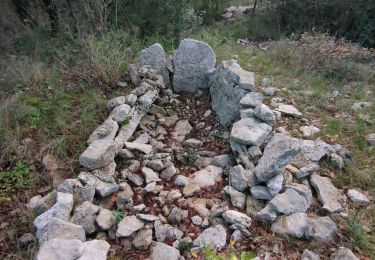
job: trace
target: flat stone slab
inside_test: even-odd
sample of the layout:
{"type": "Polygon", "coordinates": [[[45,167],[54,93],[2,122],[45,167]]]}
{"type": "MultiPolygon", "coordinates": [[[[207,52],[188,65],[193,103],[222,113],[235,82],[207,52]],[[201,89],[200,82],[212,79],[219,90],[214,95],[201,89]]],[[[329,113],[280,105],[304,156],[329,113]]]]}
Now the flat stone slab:
{"type": "Polygon", "coordinates": [[[293,214],[294,213],[302,213],[306,212],[309,207],[309,206],[305,198],[292,189],[288,189],[283,193],[277,194],[269,203],[273,209],[282,214],[289,215],[293,214]]]}
{"type": "Polygon", "coordinates": [[[116,232],[116,237],[128,237],[130,236],[137,231],[143,228],[145,224],[144,223],[143,221],[139,219],[135,216],[127,216],[118,224],[118,228],[116,232]]]}
{"type": "Polygon", "coordinates": [[[255,119],[251,118],[244,118],[234,123],[231,132],[231,140],[241,144],[248,145],[253,145],[260,146],[271,132],[273,128],[269,124],[261,122],[255,119]]]}
{"type": "Polygon", "coordinates": [[[310,179],[310,182],[313,187],[317,193],[319,201],[323,204],[323,209],[324,209],[331,213],[339,212],[343,210],[343,207],[341,203],[343,199],[341,192],[333,185],[330,179],[326,177],[322,177],[317,174],[313,174],[310,179]]]}
{"type": "Polygon", "coordinates": [[[280,104],[276,111],[278,111],[285,115],[294,117],[298,118],[302,117],[303,114],[296,108],[293,106],[292,105],[280,104]]]}
{"type": "Polygon", "coordinates": [[[114,159],[116,152],[116,143],[112,140],[96,140],[90,144],[88,148],[82,153],[79,159],[80,164],[85,167],[92,169],[96,169],[104,167],[111,163],[114,159]]]}
{"type": "Polygon", "coordinates": [[[294,213],[294,214],[287,216],[279,216],[273,224],[272,223],[271,229],[274,233],[282,237],[289,237],[299,239],[307,238],[308,236],[308,217],[306,213],[294,213]]]}

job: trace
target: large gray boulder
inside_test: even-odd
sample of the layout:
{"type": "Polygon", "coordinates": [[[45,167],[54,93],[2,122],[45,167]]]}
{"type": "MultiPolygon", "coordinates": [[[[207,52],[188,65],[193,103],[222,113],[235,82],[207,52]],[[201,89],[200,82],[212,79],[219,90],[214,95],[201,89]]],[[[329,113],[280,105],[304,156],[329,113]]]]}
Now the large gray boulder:
{"type": "Polygon", "coordinates": [[[180,44],[173,59],[173,61],[175,70],[173,80],[173,84],[175,92],[187,92],[194,93],[199,89],[203,89],[208,87],[208,73],[213,70],[216,62],[216,56],[212,49],[208,44],[204,42],[191,39],[185,39],[180,42],[180,44]]]}
{"type": "Polygon", "coordinates": [[[169,73],[167,67],[166,55],[164,50],[162,46],[158,43],[156,43],[151,46],[141,51],[138,58],[138,62],[141,66],[145,65],[149,65],[153,67],[163,78],[165,85],[168,89],[170,84],[169,79],[169,73]]]}
{"type": "Polygon", "coordinates": [[[243,97],[251,91],[255,91],[254,82],[254,75],[250,72],[244,71],[235,60],[230,60],[228,61],[223,61],[211,75],[209,83],[212,102],[212,107],[218,116],[219,122],[223,125],[228,125],[240,118],[240,114],[239,110],[241,106],[241,101],[243,97]]]}
{"type": "Polygon", "coordinates": [[[79,159],[80,164],[85,167],[92,169],[96,169],[104,167],[111,163],[114,159],[116,152],[116,143],[112,140],[96,140],[90,144],[88,148],[82,153],[79,159]]]}

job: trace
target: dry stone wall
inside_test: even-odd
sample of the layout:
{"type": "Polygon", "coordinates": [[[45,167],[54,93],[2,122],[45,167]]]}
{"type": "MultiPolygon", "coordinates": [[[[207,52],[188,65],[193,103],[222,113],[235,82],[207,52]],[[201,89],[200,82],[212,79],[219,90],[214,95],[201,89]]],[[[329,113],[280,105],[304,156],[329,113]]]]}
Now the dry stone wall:
{"type": "MultiPolygon", "coordinates": [[[[66,179],[57,186],[56,190],[43,197],[37,196],[31,199],[28,206],[38,214],[34,221],[40,246],[36,259],[42,260],[61,259],[107,259],[111,245],[119,241],[135,248],[141,257],[157,260],[170,259],[188,259],[206,247],[219,251],[227,248],[229,239],[239,244],[251,238],[254,226],[261,222],[269,223],[271,232],[289,239],[312,240],[323,243],[332,242],[341,231],[330,215],[344,213],[347,207],[345,194],[333,185],[331,179],[320,174],[321,160],[328,160],[341,169],[350,158],[350,152],[339,144],[331,145],[319,140],[304,140],[293,137],[283,128],[274,128],[284,116],[299,118],[303,114],[290,104],[277,103],[275,110],[263,103],[264,96],[257,91],[254,74],[242,69],[235,60],[224,61],[215,69],[216,58],[211,48],[205,43],[186,38],[181,43],[173,59],[174,73],[172,86],[170,86],[168,64],[162,45],[156,44],[142,51],[137,64],[129,66],[130,80],[138,86],[127,95],[112,98],[107,105],[109,116],[89,137],[87,149],[81,154],[79,161],[83,168],[76,179],[66,179]],[[198,99],[202,88],[210,94],[212,110],[201,111],[201,116],[187,117],[205,105],[198,99]],[[312,204],[319,206],[318,214],[308,214],[312,209],[312,204]],[[215,115],[220,125],[225,125],[230,132],[220,132],[221,127],[214,119],[215,115]],[[192,245],[188,252],[180,251],[183,245],[192,245]],[[223,139],[216,142],[218,136],[223,139]],[[199,139],[195,136],[205,136],[199,139]]],[[[347,193],[354,205],[365,206],[369,203],[368,197],[353,189],[347,193]]],[[[357,259],[349,249],[338,249],[336,255],[346,254],[351,259],[357,259]]],[[[306,249],[302,256],[316,258],[316,254],[306,249]]],[[[310,137],[317,129],[305,129],[310,137]]]]}

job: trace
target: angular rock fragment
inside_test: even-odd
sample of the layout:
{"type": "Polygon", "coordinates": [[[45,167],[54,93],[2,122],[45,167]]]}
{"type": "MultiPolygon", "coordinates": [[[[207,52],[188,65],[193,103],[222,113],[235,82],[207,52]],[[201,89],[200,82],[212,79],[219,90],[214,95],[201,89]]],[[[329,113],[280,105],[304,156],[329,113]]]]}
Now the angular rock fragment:
{"type": "Polygon", "coordinates": [[[290,215],[294,213],[302,213],[306,212],[309,207],[309,206],[305,198],[292,189],[288,189],[283,193],[277,194],[269,203],[274,210],[278,212],[286,215],[290,215]]]}
{"type": "Polygon", "coordinates": [[[333,185],[330,179],[326,177],[322,177],[316,174],[313,174],[310,179],[310,183],[314,188],[318,195],[319,202],[320,201],[323,205],[323,209],[327,210],[328,212],[333,213],[338,212],[343,210],[343,206],[341,204],[343,199],[342,196],[341,192],[333,185]]]}
{"type": "Polygon", "coordinates": [[[230,224],[240,224],[247,228],[249,228],[251,224],[252,221],[250,217],[240,212],[232,210],[228,210],[224,212],[222,216],[225,221],[230,224]]]}
{"type": "Polygon", "coordinates": [[[223,189],[226,194],[228,194],[231,200],[232,205],[237,208],[241,208],[240,209],[244,207],[246,198],[246,195],[238,191],[230,186],[227,186],[223,189]]]}
{"type": "Polygon", "coordinates": [[[70,194],[58,192],[56,202],[52,208],[46,211],[40,215],[35,219],[33,223],[37,230],[42,229],[49,221],[52,217],[55,217],[61,219],[65,221],[68,221],[71,212],[73,208],[74,199],[72,194],[70,194]]]}
{"type": "Polygon", "coordinates": [[[271,226],[271,230],[278,235],[284,237],[289,237],[298,239],[307,238],[308,236],[308,218],[306,213],[295,213],[288,216],[279,216],[276,220],[271,226]]]}
{"type": "Polygon", "coordinates": [[[87,201],[86,201],[74,210],[74,213],[70,221],[78,225],[82,226],[86,233],[87,234],[91,234],[95,232],[97,228],[95,219],[97,214],[99,210],[99,207],[87,201]]]}
{"type": "Polygon", "coordinates": [[[173,247],[160,242],[154,242],[151,247],[151,253],[149,257],[149,260],[159,260],[163,259],[174,260],[180,260],[180,251],[173,247]]]}
{"type": "Polygon", "coordinates": [[[304,115],[293,106],[292,105],[280,104],[276,111],[278,111],[285,115],[290,116],[297,118],[303,117],[301,116],[304,115]]]}
{"type": "Polygon", "coordinates": [[[204,247],[209,247],[215,250],[219,251],[225,247],[226,245],[226,238],[227,236],[226,231],[224,227],[220,225],[216,225],[214,226],[206,229],[194,240],[193,245],[197,247],[203,248],[204,247]]]}
{"type": "Polygon", "coordinates": [[[114,141],[112,140],[97,140],[93,142],[89,145],[89,146],[81,155],[79,159],[81,165],[88,168],[92,169],[96,169],[101,168],[106,166],[113,161],[116,153],[116,146],[114,141]]]}
{"type": "Polygon", "coordinates": [[[260,146],[265,140],[272,130],[272,128],[269,124],[260,122],[261,121],[251,118],[244,118],[233,124],[231,135],[231,140],[232,140],[241,144],[248,145],[253,145],[260,146]]]}
{"type": "Polygon", "coordinates": [[[250,186],[251,187],[255,185],[256,185],[257,181],[255,174],[250,170],[245,170],[241,165],[237,165],[237,166],[231,168],[231,169],[229,173],[229,182],[232,187],[239,191],[243,191],[250,186]]]}
{"type": "Polygon", "coordinates": [[[347,194],[350,199],[354,204],[354,205],[358,206],[362,206],[367,205],[371,202],[370,201],[365,195],[358,191],[354,189],[350,189],[347,194]]]}
{"type": "Polygon", "coordinates": [[[130,236],[137,231],[143,228],[144,226],[144,222],[136,217],[137,216],[126,216],[119,222],[117,231],[116,232],[116,237],[128,237],[130,236]]]}
{"type": "Polygon", "coordinates": [[[192,182],[198,183],[199,187],[203,188],[215,185],[217,182],[222,180],[222,172],[223,172],[222,168],[216,166],[210,165],[205,168],[199,171],[194,173],[192,177],[192,182]]]}
{"type": "Polygon", "coordinates": [[[329,242],[333,240],[333,236],[337,231],[338,229],[335,223],[327,216],[323,217],[316,217],[308,220],[309,232],[309,237],[316,240],[320,242],[329,242]]]}

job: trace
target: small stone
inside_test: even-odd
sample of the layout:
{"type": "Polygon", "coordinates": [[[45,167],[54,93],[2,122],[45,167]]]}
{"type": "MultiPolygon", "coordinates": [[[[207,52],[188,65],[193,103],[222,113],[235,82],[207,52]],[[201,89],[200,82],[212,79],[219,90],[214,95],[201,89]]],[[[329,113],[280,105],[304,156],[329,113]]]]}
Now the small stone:
{"type": "MultiPolygon", "coordinates": [[[[271,125],[275,124],[276,122],[276,117],[274,113],[269,107],[264,104],[259,104],[255,109],[255,116],[261,120],[271,125]]],[[[255,144],[253,145],[258,145],[256,144],[255,144]]]]}
{"type": "Polygon", "coordinates": [[[370,202],[370,201],[365,195],[358,191],[354,189],[349,189],[347,193],[347,194],[350,199],[354,204],[354,205],[359,206],[364,206],[369,204],[370,202]]]}
{"type": "Polygon", "coordinates": [[[143,211],[147,208],[146,205],[143,204],[139,204],[141,205],[133,206],[132,210],[136,212],[142,212],[143,211]]]}
{"type": "Polygon", "coordinates": [[[216,166],[210,165],[205,168],[199,171],[195,172],[192,176],[192,182],[196,183],[202,188],[213,186],[218,182],[222,180],[222,172],[223,172],[222,168],[216,166]]]}
{"type": "Polygon", "coordinates": [[[227,237],[226,231],[224,227],[220,225],[216,225],[214,226],[206,229],[194,240],[193,244],[194,246],[203,248],[204,247],[210,247],[215,250],[219,251],[225,247],[226,245],[226,235],[227,237]]]}
{"type": "Polygon", "coordinates": [[[304,126],[300,127],[300,131],[302,132],[304,137],[308,138],[313,136],[319,133],[320,131],[320,129],[314,126],[310,126],[312,125],[308,126],[304,126]]]}
{"type": "Polygon", "coordinates": [[[189,139],[188,139],[184,141],[184,145],[187,147],[194,148],[198,148],[202,146],[203,144],[203,142],[199,140],[191,138],[189,139]]]}
{"type": "Polygon", "coordinates": [[[115,220],[113,213],[109,210],[104,208],[100,208],[98,215],[96,218],[96,222],[101,229],[103,230],[107,230],[111,228],[114,224],[115,220]]]}
{"type": "Polygon", "coordinates": [[[276,94],[277,90],[276,88],[272,87],[268,87],[263,89],[263,93],[267,96],[274,96],[276,94]]]}
{"type": "Polygon", "coordinates": [[[139,231],[138,231],[133,241],[133,246],[138,250],[147,250],[150,245],[151,245],[152,241],[152,229],[143,229],[139,231]]]}
{"type": "Polygon", "coordinates": [[[138,98],[137,96],[133,94],[128,94],[130,95],[127,95],[125,99],[125,103],[132,107],[134,106],[138,98]]]}
{"type": "Polygon", "coordinates": [[[262,152],[260,148],[258,147],[260,146],[252,146],[250,147],[249,147],[247,151],[251,158],[255,159],[259,159],[262,155],[262,152]]]}
{"type": "Polygon", "coordinates": [[[344,247],[340,247],[331,257],[332,260],[358,260],[360,259],[356,257],[350,249],[344,247]]]}
{"type": "Polygon", "coordinates": [[[300,184],[296,183],[290,183],[286,185],[286,188],[290,188],[294,190],[305,198],[309,205],[312,203],[313,197],[311,189],[309,185],[300,184]]]}
{"type": "Polygon", "coordinates": [[[201,225],[203,221],[201,217],[198,215],[194,216],[191,218],[192,223],[195,225],[199,226],[201,225]]]}
{"type": "Polygon", "coordinates": [[[57,195],[57,201],[53,206],[52,208],[46,211],[40,215],[35,219],[34,219],[33,223],[37,230],[42,229],[49,221],[52,217],[56,217],[63,220],[68,221],[71,212],[73,208],[74,199],[72,194],[70,194],[58,192],[57,195]]]}
{"type": "Polygon", "coordinates": [[[178,207],[174,207],[168,217],[168,221],[173,224],[178,224],[182,222],[182,220],[186,219],[188,216],[188,211],[186,210],[182,210],[182,209],[178,207]]]}
{"type": "Polygon", "coordinates": [[[114,108],[110,114],[110,117],[119,124],[121,124],[126,120],[129,118],[129,114],[131,110],[131,107],[127,104],[123,104],[114,108]]]}
{"type": "Polygon", "coordinates": [[[312,174],[316,173],[320,168],[321,167],[317,164],[313,163],[303,167],[296,172],[295,175],[297,178],[298,179],[304,178],[311,175],[312,174]]]}
{"type": "Polygon", "coordinates": [[[231,168],[229,174],[229,182],[232,187],[239,191],[244,191],[247,187],[256,185],[257,182],[255,174],[250,170],[246,170],[241,166],[243,165],[238,165],[236,166],[231,168]]]}
{"type": "Polygon", "coordinates": [[[343,158],[339,155],[335,153],[334,153],[330,155],[330,158],[332,166],[336,169],[341,170],[345,167],[345,164],[343,158]]]}
{"type": "Polygon", "coordinates": [[[164,167],[164,165],[161,159],[153,159],[155,160],[151,160],[148,164],[147,162],[147,167],[148,167],[157,172],[161,171],[164,167]]]}
{"type": "Polygon", "coordinates": [[[249,228],[251,224],[252,221],[250,217],[240,212],[233,210],[228,210],[224,212],[222,216],[225,221],[230,224],[240,224],[247,228],[249,228]]]}
{"type": "Polygon", "coordinates": [[[255,119],[251,118],[245,118],[240,120],[233,124],[232,130],[230,135],[232,140],[235,142],[246,145],[255,145],[260,146],[266,139],[272,130],[272,127],[266,123],[262,123],[255,119]]]}
{"type": "Polygon", "coordinates": [[[193,194],[200,191],[201,189],[201,188],[197,183],[193,182],[190,182],[186,184],[183,190],[183,193],[184,197],[188,197],[193,196],[193,194]]]}
{"type": "Polygon", "coordinates": [[[311,251],[307,249],[305,249],[302,254],[301,256],[301,260],[320,260],[320,259],[319,255],[318,255],[311,251]]]}
{"type": "Polygon", "coordinates": [[[91,234],[95,232],[96,230],[96,223],[95,219],[97,214],[99,210],[99,207],[87,201],[86,201],[74,210],[74,213],[70,221],[78,225],[82,226],[86,233],[87,234],[91,234]]]}
{"type": "Polygon", "coordinates": [[[125,96],[118,96],[120,97],[115,97],[109,100],[106,107],[109,110],[111,110],[116,107],[125,103],[125,96]]]}
{"type": "Polygon", "coordinates": [[[250,189],[252,197],[256,199],[270,201],[273,197],[269,191],[269,190],[266,186],[262,186],[258,185],[256,186],[254,186],[250,189]]]}
{"type": "Polygon", "coordinates": [[[145,221],[149,222],[153,222],[160,219],[160,217],[148,214],[137,214],[137,217],[142,220],[145,221]]]}
{"type": "Polygon", "coordinates": [[[368,145],[371,146],[375,146],[375,133],[369,133],[371,134],[367,134],[365,138],[368,145]]]}
{"type": "Polygon", "coordinates": [[[184,141],[186,136],[190,133],[193,129],[188,120],[181,120],[177,122],[173,132],[172,133],[172,138],[180,142],[184,141]]]}
{"type": "Polygon", "coordinates": [[[171,165],[166,168],[160,173],[160,177],[161,179],[169,181],[177,172],[177,170],[173,163],[171,165]]]}
{"type": "Polygon", "coordinates": [[[263,100],[263,95],[260,93],[255,92],[251,92],[247,94],[240,100],[240,103],[241,105],[250,107],[254,108],[261,104],[263,100]]]}
{"type": "Polygon", "coordinates": [[[152,145],[138,143],[136,142],[125,142],[125,147],[130,150],[135,150],[143,153],[147,155],[153,152],[153,148],[152,145]]]}
{"type": "Polygon", "coordinates": [[[127,216],[118,224],[118,228],[116,232],[116,237],[128,237],[130,236],[137,231],[143,228],[144,226],[144,222],[140,220],[135,216],[127,216]]]}
{"type": "Polygon", "coordinates": [[[160,260],[164,259],[173,260],[180,260],[181,255],[180,254],[179,250],[173,247],[160,242],[154,242],[152,245],[151,249],[151,253],[149,257],[149,260],[160,260]]]}
{"type": "Polygon", "coordinates": [[[276,220],[277,216],[277,212],[268,204],[261,210],[255,215],[256,219],[269,222],[274,222],[276,220]]]}
{"type": "Polygon", "coordinates": [[[219,167],[223,168],[223,169],[228,167],[233,166],[236,164],[236,160],[235,159],[232,155],[228,154],[222,154],[224,155],[219,155],[214,157],[211,164],[219,167]]]}
{"type": "Polygon", "coordinates": [[[27,233],[23,234],[20,238],[18,238],[19,243],[24,246],[25,246],[35,241],[35,237],[34,236],[32,233],[27,233]]]}
{"type": "Polygon", "coordinates": [[[155,173],[152,169],[145,167],[142,168],[142,173],[144,174],[145,178],[146,184],[153,182],[157,182],[161,181],[161,180],[156,172],[155,173]]]}
{"type": "Polygon", "coordinates": [[[282,190],[283,186],[283,181],[284,179],[282,174],[278,174],[280,175],[277,175],[268,180],[267,185],[269,192],[272,195],[270,196],[274,196],[276,195],[282,190]]]}
{"type": "Polygon", "coordinates": [[[223,188],[224,192],[230,196],[231,202],[234,207],[242,209],[243,208],[244,208],[246,197],[246,195],[238,191],[230,186],[227,186],[223,188]]]}
{"type": "Polygon", "coordinates": [[[290,116],[297,118],[303,117],[301,116],[304,115],[293,106],[292,105],[280,104],[278,108],[276,110],[280,112],[285,115],[290,116]]]}

